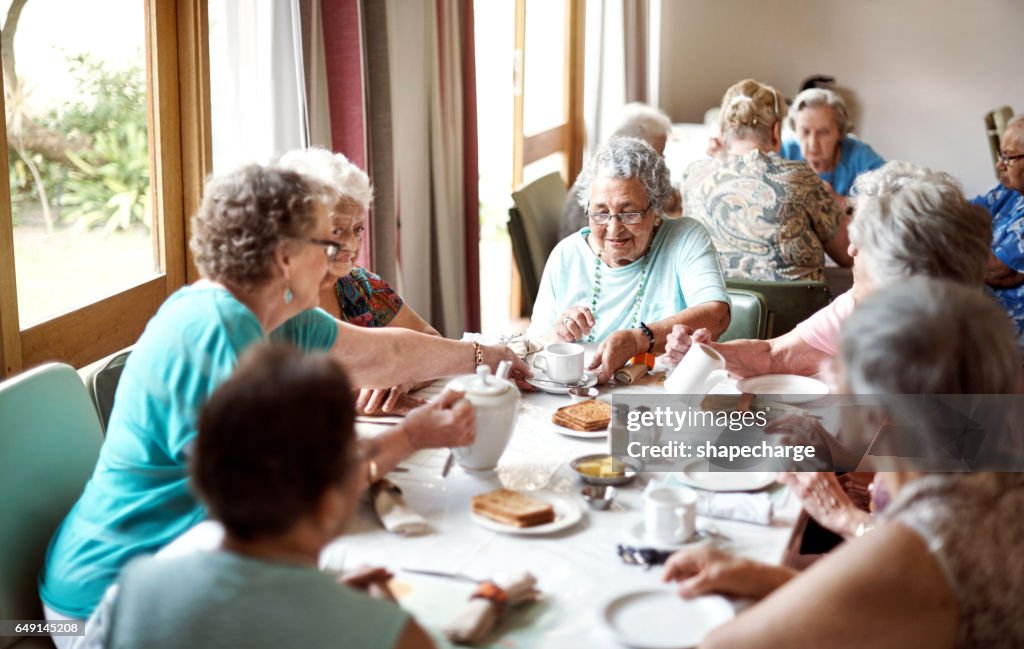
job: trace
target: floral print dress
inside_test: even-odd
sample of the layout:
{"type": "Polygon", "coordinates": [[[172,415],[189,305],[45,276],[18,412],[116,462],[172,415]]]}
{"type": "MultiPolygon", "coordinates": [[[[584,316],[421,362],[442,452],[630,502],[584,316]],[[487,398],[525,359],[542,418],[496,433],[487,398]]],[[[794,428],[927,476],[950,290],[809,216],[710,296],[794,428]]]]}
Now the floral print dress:
{"type": "Polygon", "coordinates": [[[335,285],[335,292],[339,303],[342,321],[358,326],[367,327],[385,327],[393,320],[403,305],[403,301],[385,281],[375,274],[357,266],[346,275],[338,279],[335,285]]]}

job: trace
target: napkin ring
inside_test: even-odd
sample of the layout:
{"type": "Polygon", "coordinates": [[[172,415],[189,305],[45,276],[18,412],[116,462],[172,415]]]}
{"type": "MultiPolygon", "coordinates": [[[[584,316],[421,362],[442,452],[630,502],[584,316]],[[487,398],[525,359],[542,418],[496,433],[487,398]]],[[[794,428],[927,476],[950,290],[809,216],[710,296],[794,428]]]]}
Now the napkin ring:
{"type": "Polygon", "coordinates": [[[484,581],[479,584],[474,592],[471,596],[471,599],[481,598],[489,600],[495,607],[499,613],[504,611],[508,603],[508,597],[506,591],[492,581],[484,581]]]}

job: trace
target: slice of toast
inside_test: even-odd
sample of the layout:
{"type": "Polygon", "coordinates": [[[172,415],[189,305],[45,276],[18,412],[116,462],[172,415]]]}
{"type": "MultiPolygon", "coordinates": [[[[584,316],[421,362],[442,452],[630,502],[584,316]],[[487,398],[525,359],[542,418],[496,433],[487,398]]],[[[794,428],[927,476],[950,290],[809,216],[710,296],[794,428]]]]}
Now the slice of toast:
{"type": "Polygon", "coordinates": [[[547,523],[554,522],[555,514],[553,507],[548,503],[508,489],[499,489],[494,491],[474,496],[471,505],[473,512],[499,522],[517,527],[530,527],[547,523]]]}
{"type": "Polygon", "coordinates": [[[609,425],[611,418],[611,405],[605,402],[594,400],[589,400],[560,408],[553,414],[552,421],[557,424],[575,430],[590,432],[605,428],[609,425]]]}

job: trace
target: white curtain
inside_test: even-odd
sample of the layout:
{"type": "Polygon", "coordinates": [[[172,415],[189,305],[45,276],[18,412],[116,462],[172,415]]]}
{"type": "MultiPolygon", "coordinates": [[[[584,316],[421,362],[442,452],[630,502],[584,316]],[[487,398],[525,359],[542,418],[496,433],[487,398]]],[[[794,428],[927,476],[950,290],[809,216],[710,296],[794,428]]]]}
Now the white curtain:
{"type": "Polygon", "coordinates": [[[209,0],[210,37],[211,110],[214,173],[224,172],[246,162],[266,162],[288,150],[309,144],[301,36],[301,20],[298,0],[254,0],[243,2],[232,0],[209,0]]]}

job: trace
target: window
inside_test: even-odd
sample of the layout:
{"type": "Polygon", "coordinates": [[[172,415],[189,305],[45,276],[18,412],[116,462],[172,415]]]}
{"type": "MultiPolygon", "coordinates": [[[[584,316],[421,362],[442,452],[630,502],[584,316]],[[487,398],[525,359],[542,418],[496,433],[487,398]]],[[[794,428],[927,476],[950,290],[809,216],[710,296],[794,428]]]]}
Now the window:
{"type": "Polygon", "coordinates": [[[80,367],[133,343],[166,296],[194,277],[187,250],[187,217],[197,206],[209,164],[208,97],[205,0],[110,0],[101,11],[77,0],[2,0],[5,41],[14,43],[3,51],[6,120],[2,142],[7,149],[9,187],[0,179],[0,358],[5,375],[52,359],[80,367]]]}

